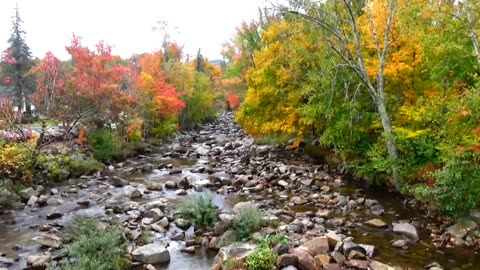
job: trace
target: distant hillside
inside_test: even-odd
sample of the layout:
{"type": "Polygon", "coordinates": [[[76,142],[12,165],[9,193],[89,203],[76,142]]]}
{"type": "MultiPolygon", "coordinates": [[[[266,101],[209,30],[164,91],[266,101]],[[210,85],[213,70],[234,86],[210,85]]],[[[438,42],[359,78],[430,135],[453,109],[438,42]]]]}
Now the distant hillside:
{"type": "Polygon", "coordinates": [[[220,67],[225,64],[225,61],[224,61],[220,59],[216,59],[218,60],[213,60],[209,62],[220,67]]]}

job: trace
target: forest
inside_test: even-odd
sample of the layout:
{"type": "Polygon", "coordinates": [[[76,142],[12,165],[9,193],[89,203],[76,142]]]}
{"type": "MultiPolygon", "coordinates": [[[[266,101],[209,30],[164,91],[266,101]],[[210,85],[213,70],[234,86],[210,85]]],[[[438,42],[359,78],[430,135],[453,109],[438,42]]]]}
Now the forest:
{"type": "MultiPolygon", "coordinates": [[[[211,61],[202,55],[201,49],[191,58],[163,27],[156,28],[164,38],[157,51],[134,54],[129,58],[120,58],[105,40],[91,48],[83,44],[80,36],[74,35],[65,47],[70,59],[62,61],[49,51],[43,58],[34,57],[26,41],[19,8],[15,9],[8,45],[0,61],[0,213],[19,220],[18,211],[35,212],[49,220],[57,218],[86,237],[75,236],[68,230],[62,237],[41,235],[31,240],[54,249],[68,243],[66,254],[57,258],[49,252],[27,260],[29,265],[39,264],[54,269],[137,269],[138,263],[155,266],[174,260],[178,255],[160,241],[185,241],[181,253],[198,253],[203,246],[220,252],[208,267],[191,264],[192,269],[234,269],[260,270],[283,269],[315,270],[326,269],[394,269],[373,259],[374,245],[349,246],[351,236],[376,237],[367,244],[385,242],[358,224],[384,229],[396,237],[385,246],[417,251],[419,238],[428,238],[432,242],[413,259],[382,257],[384,263],[415,268],[444,269],[427,260],[431,248],[480,247],[479,215],[480,197],[480,53],[478,31],[480,24],[480,2],[471,0],[329,0],[325,1],[291,0],[287,3],[259,7],[257,19],[241,22],[223,44],[222,61],[211,61]],[[102,206],[102,216],[117,216],[100,230],[98,219],[65,220],[66,214],[48,211],[51,199],[58,205],[73,203],[88,208],[92,204],[102,206]],[[238,241],[249,254],[230,256],[238,241]],[[106,257],[87,260],[105,248],[106,257]],[[120,250],[107,250],[108,243],[116,243],[120,250]],[[343,196],[343,186],[352,187],[353,192],[343,196]],[[376,193],[371,201],[363,187],[376,193]],[[187,236],[190,225],[195,228],[193,238],[187,236]],[[395,206],[384,210],[382,203],[395,206]],[[350,185],[346,178],[359,182],[350,185]],[[282,253],[282,245],[289,247],[282,253]]],[[[460,251],[450,261],[448,255],[431,255],[443,264],[457,266],[460,251]]],[[[5,251],[0,249],[0,266],[15,264],[1,260],[5,251]]],[[[0,222],[0,233],[12,230],[0,222]]],[[[189,269],[170,263],[170,269],[189,269]]],[[[472,257],[470,266],[480,262],[472,257]]]]}

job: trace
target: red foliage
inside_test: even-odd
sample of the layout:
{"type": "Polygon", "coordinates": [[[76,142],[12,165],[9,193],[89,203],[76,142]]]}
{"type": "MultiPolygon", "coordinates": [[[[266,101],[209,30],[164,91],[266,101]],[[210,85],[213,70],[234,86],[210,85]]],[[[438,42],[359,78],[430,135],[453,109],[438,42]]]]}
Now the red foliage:
{"type": "Polygon", "coordinates": [[[240,104],[240,100],[241,100],[240,96],[236,95],[231,91],[227,91],[226,94],[227,94],[227,98],[230,108],[234,110],[238,108],[240,104]]]}
{"type": "Polygon", "coordinates": [[[3,79],[3,83],[6,85],[10,85],[12,82],[12,78],[8,76],[3,79]]]}

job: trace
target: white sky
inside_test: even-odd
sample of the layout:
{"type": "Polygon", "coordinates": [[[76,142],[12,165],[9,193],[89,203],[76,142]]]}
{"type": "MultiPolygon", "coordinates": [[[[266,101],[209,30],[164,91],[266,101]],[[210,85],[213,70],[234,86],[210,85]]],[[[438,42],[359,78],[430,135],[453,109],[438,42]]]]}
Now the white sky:
{"type": "Polygon", "coordinates": [[[162,38],[160,32],[153,32],[152,27],[160,20],[166,20],[171,28],[176,27],[176,31],[170,31],[174,39],[181,45],[185,45],[184,52],[195,56],[199,48],[203,49],[202,54],[211,60],[220,58],[221,44],[230,38],[242,20],[248,21],[258,16],[258,6],[264,6],[264,0],[116,0],[0,0],[0,52],[8,47],[7,41],[11,31],[11,18],[14,14],[14,7],[17,2],[20,9],[20,15],[23,22],[23,29],[27,32],[26,41],[34,56],[42,58],[49,50],[62,59],[69,58],[64,46],[69,44],[73,33],[83,38],[83,44],[91,48],[100,40],[104,40],[113,47],[113,53],[126,58],[135,53],[150,52],[160,48],[162,38]]]}

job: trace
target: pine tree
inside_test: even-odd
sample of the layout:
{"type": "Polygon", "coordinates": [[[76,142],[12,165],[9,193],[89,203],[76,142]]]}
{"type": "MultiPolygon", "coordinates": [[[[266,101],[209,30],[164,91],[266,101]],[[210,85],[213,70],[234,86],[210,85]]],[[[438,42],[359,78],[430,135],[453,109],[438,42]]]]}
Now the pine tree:
{"type": "Polygon", "coordinates": [[[25,40],[25,32],[22,28],[22,21],[19,14],[18,5],[15,9],[15,14],[12,18],[12,30],[10,38],[8,39],[9,47],[4,54],[7,56],[9,61],[2,61],[2,67],[4,75],[12,79],[10,90],[8,94],[20,112],[24,107],[27,115],[31,115],[31,106],[28,98],[33,92],[35,88],[34,79],[28,73],[34,64],[30,50],[25,40]]]}

